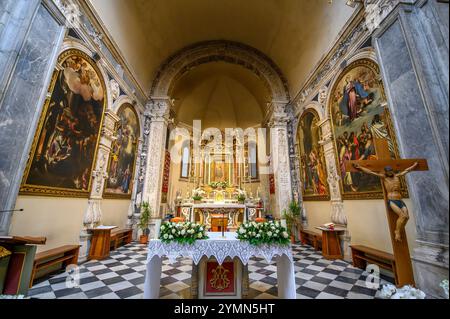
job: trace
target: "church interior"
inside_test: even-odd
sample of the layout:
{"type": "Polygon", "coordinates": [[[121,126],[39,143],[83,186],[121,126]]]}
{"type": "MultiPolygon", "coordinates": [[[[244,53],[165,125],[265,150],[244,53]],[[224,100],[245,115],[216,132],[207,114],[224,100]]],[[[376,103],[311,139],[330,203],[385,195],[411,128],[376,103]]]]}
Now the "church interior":
{"type": "Polygon", "coordinates": [[[0,0],[0,299],[448,299],[449,212],[449,2],[436,0],[226,0],[0,0]]]}

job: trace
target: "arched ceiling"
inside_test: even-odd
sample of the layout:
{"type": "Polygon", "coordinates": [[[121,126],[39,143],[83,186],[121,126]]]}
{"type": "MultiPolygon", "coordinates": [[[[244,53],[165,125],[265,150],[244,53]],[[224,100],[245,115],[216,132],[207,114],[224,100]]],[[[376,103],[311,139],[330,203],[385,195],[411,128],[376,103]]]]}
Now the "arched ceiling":
{"type": "Polygon", "coordinates": [[[88,0],[115,41],[144,89],[148,92],[157,70],[166,59],[183,48],[198,42],[216,40],[236,41],[251,46],[267,55],[278,65],[288,81],[291,97],[297,94],[308,75],[337,38],[343,27],[355,10],[345,4],[346,0],[336,0],[331,4],[326,0],[166,0],[88,0]]]}
{"type": "Polygon", "coordinates": [[[170,94],[175,100],[175,112],[179,121],[191,126],[194,120],[201,120],[203,128],[214,127],[222,130],[228,128],[240,128],[244,129],[260,125],[263,121],[267,98],[270,94],[259,78],[250,71],[242,67],[224,62],[215,62],[198,66],[178,80],[170,94]]]}

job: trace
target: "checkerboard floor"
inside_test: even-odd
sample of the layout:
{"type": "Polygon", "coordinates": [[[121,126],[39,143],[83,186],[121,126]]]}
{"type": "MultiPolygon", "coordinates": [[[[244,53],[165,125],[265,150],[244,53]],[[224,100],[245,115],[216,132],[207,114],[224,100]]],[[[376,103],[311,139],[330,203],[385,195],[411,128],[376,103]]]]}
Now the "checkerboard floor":
{"type": "MultiPolygon", "coordinates": [[[[66,272],[38,280],[29,292],[29,297],[39,299],[142,299],[146,268],[145,264],[147,252],[147,246],[133,243],[112,252],[110,258],[102,261],[93,261],[82,264],[79,268],[79,285],[75,287],[71,286],[69,278],[74,277],[66,272]]],[[[367,273],[353,267],[349,263],[340,260],[334,261],[325,260],[320,253],[308,246],[293,245],[293,249],[296,277],[297,299],[376,299],[377,290],[366,286],[367,273]]],[[[192,269],[192,260],[180,258],[175,264],[169,264],[168,260],[164,260],[161,284],[161,299],[190,299],[190,281],[192,269]]],[[[261,258],[253,258],[249,264],[250,288],[249,299],[274,299],[278,296],[276,267],[274,263],[268,264],[261,258]]],[[[381,279],[381,284],[386,284],[385,279],[381,279]]]]}

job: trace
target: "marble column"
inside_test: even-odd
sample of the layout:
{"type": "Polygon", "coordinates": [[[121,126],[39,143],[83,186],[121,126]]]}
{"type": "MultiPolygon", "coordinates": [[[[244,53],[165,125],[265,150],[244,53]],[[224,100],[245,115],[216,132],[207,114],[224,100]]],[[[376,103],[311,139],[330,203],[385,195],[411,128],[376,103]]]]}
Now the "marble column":
{"type": "Polygon", "coordinates": [[[86,261],[89,253],[89,246],[91,235],[88,230],[99,226],[102,222],[102,214],[101,205],[103,197],[103,193],[105,185],[105,181],[108,176],[107,171],[110,154],[113,141],[116,139],[115,132],[116,123],[121,119],[116,114],[110,111],[107,111],[104,116],[103,126],[101,132],[101,136],[98,148],[95,166],[95,168],[92,174],[91,191],[83,221],[83,229],[80,235],[80,245],[79,262],[83,262],[86,261]]]}
{"type": "Polygon", "coordinates": [[[322,134],[322,139],[320,142],[323,148],[326,162],[328,177],[328,182],[330,191],[331,207],[331,221],[336,224],[341,226],[347,229],[345,233],[341,237],[342,249],[344,253],[344,257],[347,261],[351,259],[351,248],[350,250],[351,238],[350,233],[347,227],[348,223],[347,217],[344,210],[344,203],[343,203],[340,185],[340,171],[335,158],[334,143],[331,122],[328,118],[319,123],[322,134]]]}
{"type": "Polygon", "coordinates": [[[425,1],[402,1],[396,0],[382,10],[375,10],[372,16],[378,14],[378,18],[372,20],[379,21],[373,37],[381,68],[390,108],[398,137],[402,158],[428,158],[430,172],[411,173],[408,177],[408,186],[414,206],[413,210],[416,216],[417,234],[417,247],[413,255],[413,261],[417,285],[431,297],[444,297],[443,291],[438,284],[449,276],[448,255],[449,231],[449,177],[448,173],[449,159],[449,101],[448,97],[449,89],[449,30],[448,1],[429,0],[425,1]]]}
{"type": "Polygon", "coordinates": [[[283,211],[288,209],[289,205],[293,198],[291,174],[289,145],[288,140],[288,125],[289,119],[285,109],[287,104],[274,102],[273,105],[273,113],[269,121],[270,135],[270,145],[272,162],[271,163],[273,170],[275,181],[275,200],[273,205],[272,205],[274,217],[278,218],[282,217],[283,211]]]}
{"type": "Polygon", "coordinates": [[[162,187],[164,168],[165,151],[168,125],[169,118],[170,114],[171,102],[169,98],[153,98],[148,106],[147,115],[150,119],[150,125],[149,127],[146,172],[142,197],[144,201],[149,203],[151,210],[150,233],[150,238],[157,238],[162,218],[161,205],[162,187]]]}
{"type": "MultiPolygon", "coordinates": [[[[2,0],[0,7],[0,210],[9,210],[14,208],[31,146],[44,103],[45,96],[57,58],[58,51],[64,35],[64,28],[47,6],[38,0],[2,0]]],[[[6,235],[9,231],[12,214],[8,213],[0,213],[0,235],[6,235]]]]}

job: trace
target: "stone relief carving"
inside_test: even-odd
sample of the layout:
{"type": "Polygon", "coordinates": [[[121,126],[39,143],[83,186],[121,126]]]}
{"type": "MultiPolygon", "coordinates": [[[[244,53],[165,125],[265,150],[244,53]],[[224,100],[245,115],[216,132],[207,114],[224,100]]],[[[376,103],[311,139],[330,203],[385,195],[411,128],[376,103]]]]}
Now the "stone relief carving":
{"type": "Polygon", "coordinates": [[[105,181],[108,176],[107,171],[108,161],[112,143],[115,139],[114,130],[116,124],[119,119],[113,112],[106,112],[104,118],[104,123],[102,129],[102,133],[101,137],[95,165],[95,169],[93,172],[93,179],[92,181],[93,185],[84,219],[84,223],[85,227],[95,225],[101,222],[102,213],[100,203],[101,203],[105,181]]]}
{"type": "Polygon", "coordinates": [[[322,106],[324,108],[326,107],[325,103],[326,103],[328,95],[328,88],[326,85],[319,90],[318,101],[322,106]]]}
{"type": "Polygon", "coordinates": [[[120,87],[117,81],[113,79],[111,79],[109,84],[110,86],[111,94],[113,101],[117,100],[119,98],[120,94],[120,87]]]}
{"type": "Polygon", "coordinates": [[[366,20],[366,26],[369,31],[372,32],[379,27],[381,23],[389,14],[395,7],[400,1],[398,0],[365,0],[366,20]]]}
{"type": "Polygon", "coordinates": [[[162,100],[153,100],[148,106],[148,110],[146,114],[146,125],[150,125],[144,129],[148,139],[145,171],[146,173],[143,179],[143,200],[148,201],[152,210],[152,218],[160,218],[159,209],[161,190],[161,182],[162,175],[165,143],[170,113],[170,101],[166,99],[162,100]]]}

